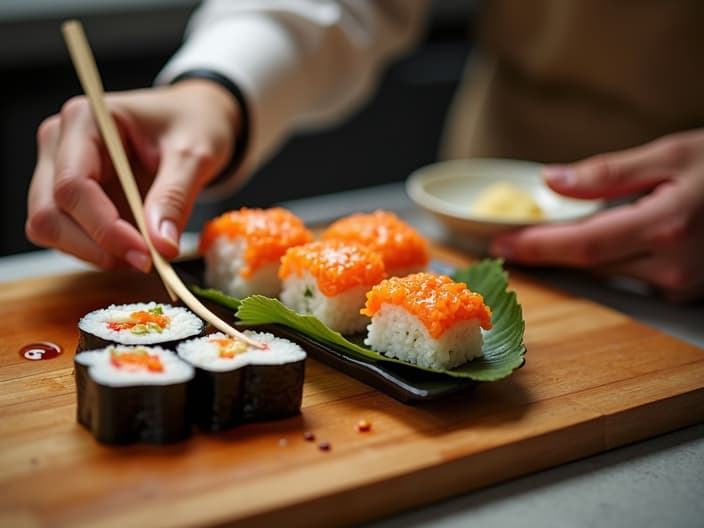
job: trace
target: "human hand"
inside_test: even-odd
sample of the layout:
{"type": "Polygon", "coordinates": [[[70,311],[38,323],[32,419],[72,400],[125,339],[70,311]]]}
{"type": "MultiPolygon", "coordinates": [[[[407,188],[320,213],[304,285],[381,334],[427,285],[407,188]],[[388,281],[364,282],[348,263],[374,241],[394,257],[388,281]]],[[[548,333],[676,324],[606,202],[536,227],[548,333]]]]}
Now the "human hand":
{"type": "Polygon", "coordinates": [[[640,147],[597,156],[563,167],[544,167],[544,178],[550,187],[561,194],[582,199],[611,199],[629,197],[646,193],[633,202],[607,209],[583,221],[531,227],[499,237],[491,244],[491,253],[516,263],[535,265],[558,265],[593,269],[599,273],[634,278],[644,281],[661,291],[666,298],[674,302],[684,302],[704,296],[704,128],[667,136],[640,147]]]}
{"type": "MultiPolygon", "coordinates": [[[[231,158],[235,135],[240,123],[239,107],[228,91],[213,82],[199,79],[188,79],[169,86],[106,94],[106,103],[115,119],[141,191],[145,195],[145,215],[149,236],[156,249],[168,259],[178,255],[179,239],[198,193],[231,158]]],[[[151,260],[146,242],[132,223],[127,203],[87,100],[83,95],[67,101],[59,114],[46,118],[37,131],[38,157],[28,196],[27,238],[38,245],[55,248],[106,269],[114,269],[128,266],[144,272],[150,270],[151,260]]]]}

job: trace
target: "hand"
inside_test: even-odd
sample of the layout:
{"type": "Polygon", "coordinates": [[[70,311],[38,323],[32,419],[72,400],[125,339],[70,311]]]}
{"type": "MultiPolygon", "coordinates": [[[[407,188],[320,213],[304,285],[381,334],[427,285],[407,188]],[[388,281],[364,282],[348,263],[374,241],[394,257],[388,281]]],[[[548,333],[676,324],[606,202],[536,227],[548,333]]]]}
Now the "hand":
{"type": "Polygon", "coordinates": [[[667,136],[638,148],[593,157],[569,166],[544,168],[544,177],[549,186],[563,195],[586,199],[602,198],[607,199],[630,197],[647,193],[633,202],[607,209],[581,222],[530,227],[496,239],[491,246],[491,253],[517,263],[536,265],[562,265],[581,268],[591,268],[599,272],[639,279],[659,289],[670,301],[681,302],[704,296],[704,128],[667,136]]]}
{"type": "MultiPolygon", "coordinates": [[[[236,100],[223,88],[211,81],[192,79],[164,87],[106,94],[106,102],[115,119],[140,188],[145,194],[145,215],[150,238],[157,250],[168,259],[178,255],[179,239],[198,193],[230,159],[240,116],[236,100]]],[[[107,269],[131,267],[144,272],[150,271],[151,261],[147,244],[130,220],[131,215],[87,99],[82,96],[66,101],[60,113],[45,120],[38,129],[38,158],[28,195],[27,237],[36,244],[55,248],[107,269]]]]}

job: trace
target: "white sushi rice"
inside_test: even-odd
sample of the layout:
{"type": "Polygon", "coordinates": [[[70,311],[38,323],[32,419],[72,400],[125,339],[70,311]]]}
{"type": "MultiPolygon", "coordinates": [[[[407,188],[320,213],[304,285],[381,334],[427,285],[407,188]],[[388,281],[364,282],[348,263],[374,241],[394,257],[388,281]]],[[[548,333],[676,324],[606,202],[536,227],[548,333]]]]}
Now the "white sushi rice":
{"type": "Polygon", "coordinates": [[[128,345],[147,345],[154,344],[182,339],[200,334],[203,329],[204,322],[189,310],[183,307],[153,302],[116,305],[111,305],[106,308],[93,311],[81,318],[78,325],[80,330],[106,340],[128,345]],[[136,334],[128,330],[114,330],[108,327],[108,323],[129,320],[131,312],[155,310],[157,306],[161,307],[162,313],[170,319],[169,325],[160,332],[153,331],[145,334],[136,334]]]}
{"type": "Polygon", "coordinates": [[[249,365],[281,365],[300,361],[306,359],[306,352],[297,344],[287,339],[275,336],[270,333],[247,330],[243,333],[255,341],[267,344],[268,348],[264,350],[249,346],[245,351],[236,354],[231,358],[220,357],[218,344],[211,340],[216,339],[222,339],[228,337],[224,334],[219,332],[183,342],[177,348],[178,356],[192,365],[206,370],[220,372],[234,370],[249,365]]]}
{"type": "Polygon", "coordinates": [[[194,376],[194,368],[186,362],[181,360],[174,352],[158,347],[145,347],[123,346],[109,346],[103,349],[84,351],[74,357],[76,362],[87,367],[89,376],[98,384],[113,387],[145,385],[168,385],[190,381],[194,376]],[[150,354],[159,356],[164,370],[160,372],[144,370],[136,370],[118,367],[111,363],[111,351],[130,351],[138,348],[146,349],[150,354]]]}
{"type": "Polygon", "coordinates": [[[247,266],[244,257],[247,243],[246,239],[239,237],[233,240],[221,234],[213,243],[204,256],[205,260],[205,282],[207,286],[224,292],[236,298],[242,298],[254,294],[259,294],[274,298],[279,294],[281,283],[278,277],[279,260],[265,263],[252,274],[249,278],[245,278],[240,275],[241,270],[247,266]]]}
{"type": "Polygon", "coordinates": [[[362,332],[369,322],[369,318],[359,313],[366,300],[366,294],[373,285],[361,285],[353,287],[340,294],[333,296],[327,296],[319,290],[316,278],[309,272],[305,271],[301,276],[291,275],[283,280],[280,298],[282,303],[298,313],[313,315],[331,329],[342,334],[350,334],[362,332]]]}
{"type": "Polygon", "coordinates": [[[368,334],[364,342],[374,350],[387,356],[403,360],[424,367],[439,369],[452,369],[482,355],[483,338],[479,319],[470,319],[459,321],[446,330],[438,339],[433,339],[421,321],[402,307],[384,303],[380,309],[372,318],[368,328],[368,334]]]}

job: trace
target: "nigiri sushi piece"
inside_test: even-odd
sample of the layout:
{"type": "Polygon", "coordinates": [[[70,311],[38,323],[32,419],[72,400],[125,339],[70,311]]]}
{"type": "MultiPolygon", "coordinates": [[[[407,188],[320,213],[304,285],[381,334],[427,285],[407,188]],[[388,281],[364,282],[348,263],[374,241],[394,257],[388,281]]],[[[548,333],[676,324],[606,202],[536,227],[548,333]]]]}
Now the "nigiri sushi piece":
{"type": "Polygon", "coordinates": [[[207,223],[204,228],[199,243],[199,251],[205,258],[205,282],[208,287],[216,288],[236,298],[241,298],[253,294],[259,294],[271,297],[277,297],[281,287],[278,272],[281,257],[288,248],[312,241],[314,237],[299,218],[284,208],[257,209],[244,207],[238,210],[225,213],[207,223]]]}
{"type": "Polygon", "coordinates": [[[430,260],[429,244],[425,238],[416,230],[393,213],[388,211],[378,210],[371,213],[356,213],[333,222],[321,235],[322,240],[333,239],[362,243],[381,254],[384,261],[385,268],[388,276],[401,276],[417,272],[426,271],[430,260]]]}
{"type": "Polygon", "coordinates": [[[298,344],[270,333],[245,330],[247,336],[265,345],[264,349],[250,347],[244,341],[227,336],[219,332],[181,343],[177,350],[179,357],[195,367],[196,374],[192,387],[190,402],[191,416],[202,430],[213,432],[226,430],[244,422],[281,419],[300,413],[302,398],[306,353],[298,344]]]}
{"type": "Polygon", "coordinates": [[[491,329],[491,311],[480,294],[470,291],[465,283],[454,282],[449,276],[423,272],[402,277],[392,277],[381,282],[368,292],[365,307],[360,311],[371,318],[365,343],[379,353],[424,367],[446,370],[454,368],[482,355],[483,331],[491,329]]]}
{"type": "Polygon", "coordinates": [[[384,265],[381,255],[361,244],[330,239],[326,241],[318,241],[291,248],[283,255],[279,274],[282,281],[282,289],[280,299],[282,303],[298,313],[314,315],[331,329],[345,335],[363,331],[370,320],[359,312],[364,304],[366,291],[385,277],[384,265]]]}
{"type": "Polygon", "coordinates": [[[188,412],[188,400],[189,384],[194,377],[194,368],[177,357],[175,352],[158,347],[117,345],[95,350],[88,350],[76,355],[74,359],[78,422],[90,430],[97,441],[107,444],[124,444],[134,442],[165,444],[183,440],[191,434],[191,424],[188,412]]]}
{"type": "Polygon", "coordinates": [[[79,338],[76,353],[86,350],[103,348],[112,345],[141,345],[159,346],[173,350],[180,341],[204,334],[206,327],[205,322],[185,307],[153,302],[113,305],[89,312],[79,320],[79,338]]]}

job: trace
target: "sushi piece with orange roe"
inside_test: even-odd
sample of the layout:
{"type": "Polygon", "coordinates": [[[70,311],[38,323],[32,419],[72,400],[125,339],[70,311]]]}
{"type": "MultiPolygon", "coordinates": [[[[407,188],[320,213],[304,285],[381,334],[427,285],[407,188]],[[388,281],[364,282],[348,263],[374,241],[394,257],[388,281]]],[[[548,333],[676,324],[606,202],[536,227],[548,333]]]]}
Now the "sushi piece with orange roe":
{"type": "Polygon", "coordinates": [[[430,260],[429,244],[425,238],[416,230],[393,213],[388,211],[377,210],[371,213],[356,213],[333,222],[321,235],[322,239],[336,239],[357,242],[367,245],[382,255],[388,276],[401,276],[417,272],[426,271],[430,260]]]}
{"type": "Polygon", "coordinates": [[[491,329],[491,311],[480,294],[471,291],[465,283],[453,281],[449,276],[423,272],[402,277],[392,277],[381,282],[368,292],[365,306],[360,312],[371,318],[365,343],[377,352],[424,367],[446,370],[454,368],[482,355],[483,331],[491,329]]]}
{"type": "Polygon", "coordinates": [[[286,209],[277,207],[267,209],[243,208],[225,213],[207,223],[202,232],[199,245],[199,251],[205,258],[205,282],[207,286],[218,289],[232,296],[240,298],[253,294],[260,294],[271,297],[277,297],[281,286],[278,273],[281,256],[291,247],[313,241],[313,235],[299,218],[286,209]]]}
{"type": "Polygon", "coordinates": [[[386,277],[382,256],[364,245],[336,240],[314,242],[290,248],[282,258],[279,275],[282,280],[281,300],[286,306],[299,313],[314,315],[330,328],[343,334],[362,332],[370,320],[359,312],[364,304],[366,291],[386,277]]]}

